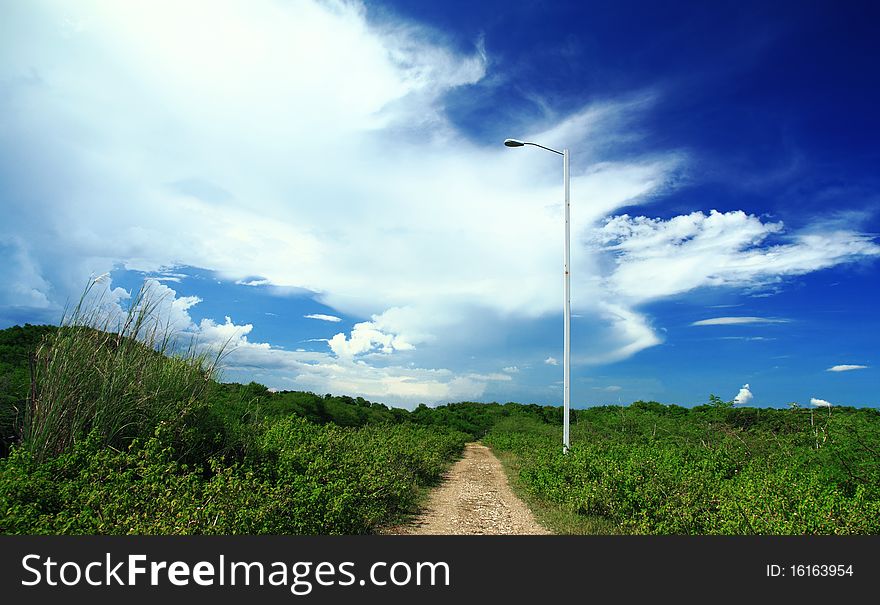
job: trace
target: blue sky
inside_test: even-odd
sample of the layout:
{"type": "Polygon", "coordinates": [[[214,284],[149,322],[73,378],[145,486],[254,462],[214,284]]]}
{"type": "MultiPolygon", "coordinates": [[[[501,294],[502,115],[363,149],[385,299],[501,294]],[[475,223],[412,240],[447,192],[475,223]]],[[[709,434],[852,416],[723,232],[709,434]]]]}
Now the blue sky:
{"type": "Polygon", "coordinates": [[[0,5],[0,324],[58,322],[64,307],[97,275],[108,307],[122,306],[145,280],[161,299],[160,318],[209,347],[229,342],[224,378],[280,388],[357,395],[400,406],[463,400],[560,403],[562,387],[562,177],[559,157],[535,148],[507,149],[500,144],[507,136],[532,140],[572,152],[572,400],[575,407],[647,399],[686,405],[705,403],[711,393],[757,407],[801,404],[879,406],[877,365],[880,223],[878,38],[872,28],[880,10],[869,2],[316,2],[312,0],[69,2],[39,1],[0,5]]]}

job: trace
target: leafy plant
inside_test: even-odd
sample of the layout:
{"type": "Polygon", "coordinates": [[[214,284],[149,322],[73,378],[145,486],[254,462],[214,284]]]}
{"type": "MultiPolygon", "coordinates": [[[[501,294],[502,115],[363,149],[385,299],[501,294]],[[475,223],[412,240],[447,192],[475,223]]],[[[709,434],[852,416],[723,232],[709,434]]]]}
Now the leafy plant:
{"type": "Polygon", "coordinates": [[[521,483],[539,500],[567,508],[572,514],[605,518],[623,532],[655,534],[880,534],[880,465],[876,464],[880,437],[880,414],[871,409],[838,409],[833,416],[825,416],[820,430],[827,438],[821,448],[815,449],[815,425],[811,425],[810,410],[733,409],[723,404],[688,410],[667,410],[644,404],[625,408],[614,406],[579,411],[579,422],[572,426],[572,448],[568,455],[561,454],[559,426],[550,426],[532,417],[513,415],[497,423],[485,440],[494,449],[517,457],[521,483]]]}

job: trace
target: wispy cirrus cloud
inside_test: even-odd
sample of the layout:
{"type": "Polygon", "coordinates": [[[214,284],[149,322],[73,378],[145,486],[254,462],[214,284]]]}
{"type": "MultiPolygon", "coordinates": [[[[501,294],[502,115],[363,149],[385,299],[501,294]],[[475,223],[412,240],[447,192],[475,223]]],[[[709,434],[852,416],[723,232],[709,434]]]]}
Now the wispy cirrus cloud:
{"type": "Polygon", "coordinates": [[[343,321],[339,317],[331,315],[325,314],[308,314],[304,316],[304,318],[317,320],[334,323],[337,323],[343,321]]]}
{"type": "Polygon", "coordinates": [[[758,217],[741,211],[721,212],[713,210],[706,214],[700,211],[664,220],[642,216],[632,217],[626,214],[607,219],[603,227],[597,231],[595,242],[614,258],[615,266],[605,282],[610,289],[634,303],[639,303],[681,294],[703,287],[759,288],[777,283],[785,277],[800,275],[840,264],[880,258],[880,248],[872,235],[851,229],[820,230],[811,226],[788,234],[782,222],[764,222],[758,217]],[[783,242],[767,243],[772,237],[783,242]]]}
{"type": "Polygon", "coordinates": [[[776,318],[768,318],[749,316],[729,316],[725,317],[718,317],[695,321],[689,325],[694,326],[705,326],[728,325],[761,324],[772,324],[787,323],[791,320],[776,318]]]}
{"type": "Polygon", "coordinates": [[[590,387],[594,390],[602,391],[607,392],[619,392],[624,388],[616,384],[603,387],[590,387]]]}
{"type": "Polygon", "coordinates": [[[857,370],[866,369],[870,366],[865,365],[845,364],[835,365],[826,369],[826,371],[831,372],[841,372],[852,371],[857,370]]]}
{"type": "MultiPolygon", "coordinates": [[[[640,310],[641,305],[661,299],[680,296],[701,288],[737,288],[759,295],[768,288],[778,288],[786,278],[838,265],[880,258],[880,248],[872,235],[856,231],[857,222],[850,223],[850,228],[821,229],[813,224],[789,234],[782,222],[767,222],[756,216],[740,211],[720,212],[712,209],[708,214],[700,211],[665,219],[625,215],[606,217],[603,225],[595,230],[591,242],[612,262],[610,269],[595,278],[602,288],[602,297],[624,312],[616,314],[620,334],[628,332],[628,344],[617,349],[619,355],[604,356],[606,360],[625,358],[664,341],[663,337],[640,310]]],[[[787,319],[745,316],[723,316],[694,321],[691,326],[748,325],[786,324],[787,319]]]]}

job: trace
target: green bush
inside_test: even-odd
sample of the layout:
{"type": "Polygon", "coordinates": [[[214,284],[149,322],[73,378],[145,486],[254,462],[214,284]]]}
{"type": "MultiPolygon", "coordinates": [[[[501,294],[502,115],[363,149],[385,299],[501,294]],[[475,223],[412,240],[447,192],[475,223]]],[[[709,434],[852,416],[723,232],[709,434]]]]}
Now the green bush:
{"type": "Polygon", "coordinates": [[[880,465],[876,464],[880,417],[874,409],[839,409],[830,414],[810,414],[810,410],[733,409],[718,405],[682,411],[659,409],[655,405],[637,404],[629,408],[613,407],[580,411],[578,423],[572,426],[572,448],[567,456],[560,451],[561,427],[548,425],[531,417],[514,415],[496,424],[485,440],[494,449],[513,453],[519,462],[521,482],[539,499],[559,505],[577,514],[602,517],[614,523],[623,532],[645,534],[880,534],[880,465]]]}
{"type": "Polygon", "coordinates": [[[40,461],[26,448],[15,448],[9,457],[0,461],[0,533],[47,534],[366,534],[412,510],[417,505],[420,488],[437,481],[451,459],[460,453],[467,436],[449,431],[432,430],[412,425],[375,426],[359,429],[315,425],[301,418],[290,417],[271,422],[263,434],[257,451],[244,462],[229,463],[218,457],[196,466],[181,462],[175,448],[177,438],[170,423],[161,423],[151,438],[134,440],[122,451],[104,445],[96,432],[57,456],[40,461]]]}

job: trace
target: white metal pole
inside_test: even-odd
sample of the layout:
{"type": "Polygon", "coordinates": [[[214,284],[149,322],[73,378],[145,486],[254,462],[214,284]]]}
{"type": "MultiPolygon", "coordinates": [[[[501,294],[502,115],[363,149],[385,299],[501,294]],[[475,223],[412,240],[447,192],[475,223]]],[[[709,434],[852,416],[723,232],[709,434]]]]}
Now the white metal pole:
{"type": "Polygon", "coordinates": [[[563,152],[532,142],[528,142],[515,139],[505,139],[504,144],[509,147],[520,147],[526,145],[533,145],[563,156],[564,196],[564,221],[565,225],[564,252],[564,382],[563,405],[563,453],[567,454],[570,448],[570,319],[571,315],[570,308],[570,184],[570,155],[567,147],[563,152]]]}
{"type": "Polygon", "coordinates": [[[567,454],[570,447],[570,318],[571,314],[570,307],[570,188],[569,184],[570,178],[570,158],[569,149],[565,148],[563,152],[564,176],[564,212],[565,234],[564,273],[564,384],[563,419],[564,423],[563,434],[563,453],[567,454]]]}

